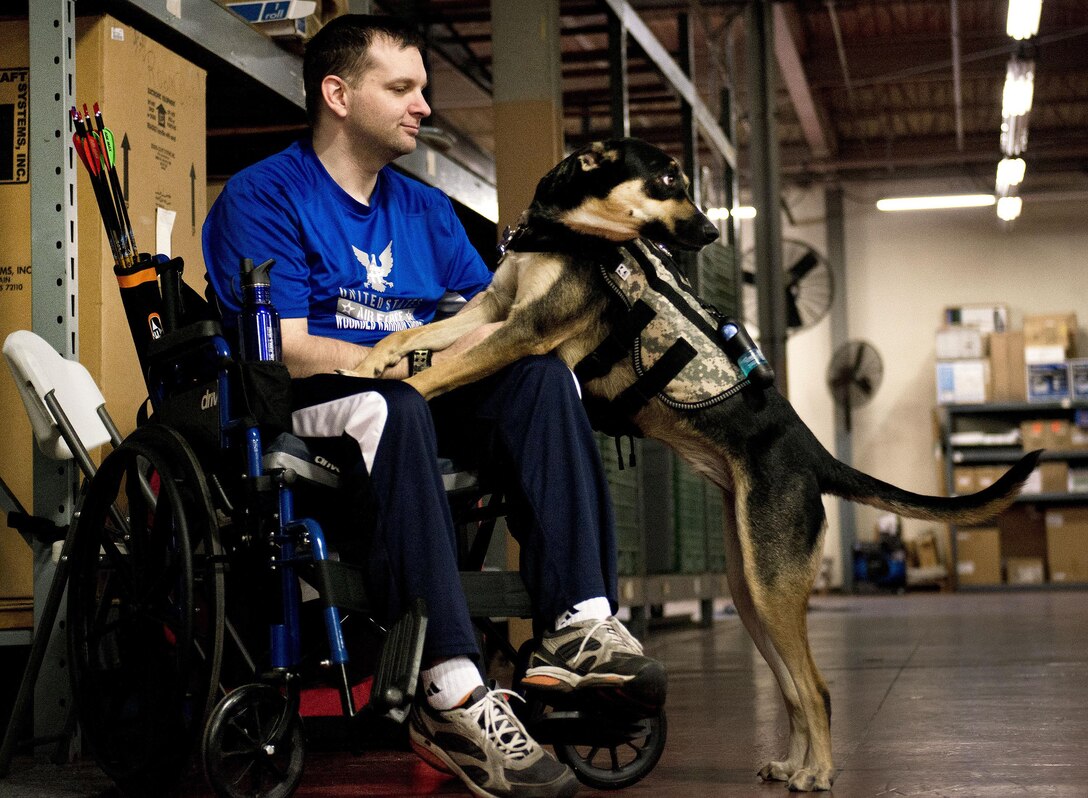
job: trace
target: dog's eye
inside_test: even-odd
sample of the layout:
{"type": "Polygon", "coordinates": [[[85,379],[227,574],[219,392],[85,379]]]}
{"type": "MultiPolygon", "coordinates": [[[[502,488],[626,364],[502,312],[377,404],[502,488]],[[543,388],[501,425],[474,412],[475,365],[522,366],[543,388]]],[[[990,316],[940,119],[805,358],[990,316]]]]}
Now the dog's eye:
{"type": "Polygon", "coordinates": [[[672,174],[665,174],[660,177],[661,182],[664,186],[669,187],[673,186],[676,182],[676,176],[672,174]]]}

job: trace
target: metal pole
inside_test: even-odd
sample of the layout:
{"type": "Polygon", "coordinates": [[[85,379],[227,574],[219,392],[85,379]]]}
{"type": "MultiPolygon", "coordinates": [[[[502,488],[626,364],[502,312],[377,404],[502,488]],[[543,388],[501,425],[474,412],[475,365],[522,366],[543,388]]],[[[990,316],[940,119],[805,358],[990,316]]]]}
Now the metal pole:
{"type": "MultiPolygon", "coordinates": [[[[826,231],[828,247],[828,258],[834,285],[838,286],[830,311],[831,343],[833,351],[848,340],[849,330],[846,299],[845,230],[842,187],[836,186],[827,188],[825,196],[826,231]]],[[[853,550],[856,539],[856,509],[853,503],[841,499],[839,503],[840,551],[842,566],[842,590],[848,593],[853,591],[853,550]]],[[[852,464],[852,440],[843,409],[836,407],[834,424],[835,442],[835,456],[844,463],[852,464]]]]}
{"type": "Polygon", "coordinates": [[[786,318],[785,285],[782,264],[779,171],[779,156],[775,112],[775,65],[772,9],[769,0],[752,0],[746,10],[748,81],[750,103],[752,184],[753,202],[756,209],[755,231],[756,283],[759,313],[760,344],[764,353],[775,372],[779,391],[787,396],[786,367],[786,318]]]}
{"type": "Polygon", "coordinates": [[[606,10],[608,38],[609,78],[611,90],[611,137],[622,138],[630,135],[629,105],[627,73],[627,33],[622,21],[612,9],[606,10]]]}
{"type": "MultiPolygon", "coordinates": [[[[78,358],[76,155],[70,137],[68,109],[75,104],[75,0],[37,0],[29,6],[30,130],[32,313],[32,328],[66,358],[78,358]]],[[[46,738],[64,729],[70,701],[65,637],[54,630],[35,689],[35,737],[46,738]]],[[[63,527],[71,522],[79,475],[73,463],[48,460],[34,447],[34,513],[63,527]]],[[[37,627],[56,571],[50,546],[38,544],[34,548],[35,623],[37,627]]],[[[55,759],[67,759],[76,753],[64,744],[55,752],[55,759]]]]}

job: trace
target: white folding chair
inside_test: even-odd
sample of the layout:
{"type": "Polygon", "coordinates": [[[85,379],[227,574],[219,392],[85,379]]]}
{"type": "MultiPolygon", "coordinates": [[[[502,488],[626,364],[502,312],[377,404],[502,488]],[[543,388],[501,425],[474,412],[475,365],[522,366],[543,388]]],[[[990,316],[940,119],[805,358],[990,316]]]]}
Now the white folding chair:
{"type": "MultiPolygon", "coordinates": [[[[115,446],[121,443],[120,434],[105,408],[105,401],[97,385],[85,367],[76,361],[65,359],[38,335],[25,329],[10,333],[4,343],[2,352],[10,368],[27,412],[38,447],[48,457],[58,460],[75,460],[86,480],[97,472],[88,452],[108,442],[115,446]]],[[[17,743],[17,736],[32,699],[36,680],[41,667],[67,582],[69,554],[75,533],[75,524],[69,524],[61,549],[55,553],[56,570],[34,634],[29,658],[0,750],[0,777],[7,774],[17,743]]],[[[25,525],[20,531],[29,545],[33,545],[33,536],[25,525]]],[[[18,512],[25,514],[14,499],[18,512]]],[[[68,732],[69,721],[62,736],[68,732]]]]}

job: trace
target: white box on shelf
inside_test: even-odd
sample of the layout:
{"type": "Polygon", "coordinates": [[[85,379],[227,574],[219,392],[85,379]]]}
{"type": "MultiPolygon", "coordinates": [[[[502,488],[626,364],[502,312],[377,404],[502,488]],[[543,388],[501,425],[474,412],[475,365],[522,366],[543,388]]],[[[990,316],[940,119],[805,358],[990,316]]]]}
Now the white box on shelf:
{"type": "Polygon", "coordinates": [[[988,400],[989,364],[986,359],[938,361],[936,365],[937,404],[967,404],[984,403],[988,400]]]}
{"type": "Polygon", "coordinates": [[[979,359],[987,356],[986,335],[976,327],[961,327],[945,327],[936,332],[936,356],[938,360],[969,359],[979,359]]]}
{"type": "Polygon", "coordinates": [[[1025,348],[1025,355],[1024,359],[1026,364],[1040,364],[1064,362],[1066,358],[1066,352],[1064,347],[1059,345],[1027,345],[1025,348]]]}
{"type": "Polygon", "coordinates": [[[974,327],[985,333],[995,332],[1005,332],[1008,328],[1008,306],[1003,304],[989,305],[983,304],[973,305],[966,305],[946,307],[944,311],[944,321],[946,325],[974,327]]]}

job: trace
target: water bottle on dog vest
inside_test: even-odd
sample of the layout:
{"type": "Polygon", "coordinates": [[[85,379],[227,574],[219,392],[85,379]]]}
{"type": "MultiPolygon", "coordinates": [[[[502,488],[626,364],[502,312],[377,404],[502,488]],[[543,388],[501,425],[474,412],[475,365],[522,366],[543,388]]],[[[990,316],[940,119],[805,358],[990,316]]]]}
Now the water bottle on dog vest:
{"type": "Polygon", "coordinates": [[[242,305],[239,321],[240,356],[247,361],[281,361],[281,336],[279,315],[271,301],[270,270],[275,261],[271,259],[255,267],[251,259],[243,258],[241,264],[242,305]]]}
{"type": "Polygon", "coordinates": [[[719,328],[724,340],[724,350],[754,387],[763,388],[773,384],[775,376],[774,371],[763,354],[739,321],[727,318],[719,328]]]}

